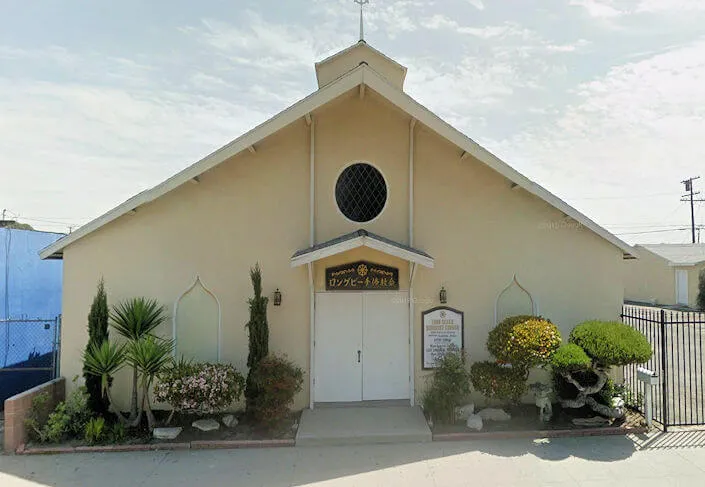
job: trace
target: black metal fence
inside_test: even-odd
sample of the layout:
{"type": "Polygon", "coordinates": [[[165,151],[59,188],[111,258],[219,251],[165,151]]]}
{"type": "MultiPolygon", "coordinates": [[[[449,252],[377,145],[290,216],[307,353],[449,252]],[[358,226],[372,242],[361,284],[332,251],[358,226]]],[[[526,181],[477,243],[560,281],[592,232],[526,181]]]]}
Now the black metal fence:
{"type": "Polygon", "coordinates": [[[0,407],[4,400],[28,389],[57,377],[59,369],[60,335],[61,316],[48,319],[16,319],[0,320],[0,407]]]}
{"type": "Polygon", "coordinates": [[[644,334],[652,345],[653,355],[649,363],[628,366],[624,369],[625,385],[635,398],[640,398],[634,403],[643,408],[644,384],[637,380],[637,367],[642,366],[656,372],[660,379],[658,385],[652,389],[653,399],[652,418],[663,426],[664,430],[671,426],[705,425],[705,380],[703,376],[705,359],[703,337],[705,330],[705,313],[670,310],[628,305],[623,307],[622,321],[644,334]]]}

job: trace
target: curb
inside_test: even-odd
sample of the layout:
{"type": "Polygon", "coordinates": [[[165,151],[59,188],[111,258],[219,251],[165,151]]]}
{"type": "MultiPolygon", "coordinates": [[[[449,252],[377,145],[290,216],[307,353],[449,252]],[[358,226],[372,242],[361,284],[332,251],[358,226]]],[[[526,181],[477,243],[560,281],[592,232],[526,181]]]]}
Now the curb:
{"type": "Polygon", "coordinates": [[[76,453],[98,453],[121,452],[152,451],[176,451],[206,449],[243,449],[292,447],[296,445],[294,439],[276,440],[208,440],[174,443],[134,444],[65,447],[60,446],[50,447],[32,447],[28,448],[23,444],[18,447],[15,453],[19,455],[46,455],[76,453]]]}
{"type": "Polygon", "coordinates": [[[432,434],[433,441],[460,441],[490,439],[540,438],[569,438],[595,436],[613,436],[637,434],[644,434],[648,432],[648,427],[625,428],[619,427],[602,427],[600,428],[568,429],[546,430],[512,431],[482,432],[444,433],[432,434]]]}
{"type": "Polygon", "coordinates": [[[291,447],[295,446],[295,439],[274,439],[272,440],[223,440],[201,441],[192,441],[190,444],[192,449],[223,449],[270,448],[291,447]]]}

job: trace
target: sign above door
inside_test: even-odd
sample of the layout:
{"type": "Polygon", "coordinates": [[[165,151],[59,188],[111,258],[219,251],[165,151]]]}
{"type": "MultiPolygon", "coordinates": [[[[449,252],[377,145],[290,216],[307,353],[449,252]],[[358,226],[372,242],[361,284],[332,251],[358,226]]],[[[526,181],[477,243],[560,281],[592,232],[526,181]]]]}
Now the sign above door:
{"type": "Polygon", "coordinates": [[[399,290],[399,270],[395,268],[363,261],[359,261],[353,263],[327,268],[325,276],[326,280],[326,290],[332,291],[371,290],[399,290]]]}

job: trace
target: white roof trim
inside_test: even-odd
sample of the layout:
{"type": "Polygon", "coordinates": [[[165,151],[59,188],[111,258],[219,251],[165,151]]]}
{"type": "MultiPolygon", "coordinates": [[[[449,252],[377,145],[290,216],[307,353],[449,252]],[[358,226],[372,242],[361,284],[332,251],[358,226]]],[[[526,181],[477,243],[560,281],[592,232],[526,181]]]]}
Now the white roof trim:
{"type": "Polygon", "coordinates": [[[365,80],[366,84],[385,98],[434,131],[511,181],[543,200],[622,250],[626,255],[637,255],[632,247],[544,188],[530,180],[471,139],[467,136],[453,127],[408,95],[392,86],[370,68],[367,69],[372,73],[366,75],[365,80]]]}
{"type": "Polygon", "coordinates": [[[380,240],[370,235],[363,235],[324,247],[316,250],[292,257],[291,260],[291,267],[298,267],[360,247],[367,247],[395,257],[431,268],[436,264],[432,257],[427,257],[380,240]]]}
{"type": "Polygon", "coordinates": [[[367,65],[360,65],[272,118],[153,188],[139,194],[42,250],[39,254],[43,260],[59,253],[68,245],[138,207],[152,201],[255,144],[359,85],[364,83],[402,110],[500,174],[546,202],[622,250],[626,255],[637,256],[636,250],[629,245],[550,192],[527,178],[446,122],[402,91],[389,84],[384,78],[367,65]]]}
{"type": "Polygon", "coordinates": [[[156,199],[207,171],[259,142],[321,106],[363,83],[363,74],[366,67],[362,64],[346,74],[310,95],[226,145],[212,153],[151,189],[141,192],[108,212],[40,251],[40,258],[45,259],[61,251],[67,246],[86,235],[111,222],[138,207],[156,199]]]}
{"type": "Polygon", "coordinates": [[[366,41],[362,40],[342,50],[337,52],[318,62],[315,62],[315,67],[317,68],[321,65],[340,57],[356,49],[364,46],[370,49],[371,51],[403,70],[405,77],[407,72],[407,67],[386,55],[369,44],[366,41]]]}

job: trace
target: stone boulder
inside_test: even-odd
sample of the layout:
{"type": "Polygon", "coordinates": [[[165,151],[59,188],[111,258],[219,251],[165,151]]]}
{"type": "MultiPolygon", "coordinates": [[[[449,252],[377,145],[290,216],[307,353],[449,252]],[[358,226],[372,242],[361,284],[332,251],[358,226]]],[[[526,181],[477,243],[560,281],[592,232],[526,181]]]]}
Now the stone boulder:
{"type": "Polygon", "coordinates": [[[481,416],[476,414],[470,414],[467,419],[466,426],[470,429],[476,430],[477,431],[481,431],[483,427],[483,420],[481,416]]]}
{"type": "Polygon", "coordinates": [[[155,439],[168,440],[175,440],[182,431],[183,427],[164,427],[162,428],[155,428],[153,431],[153,436],[155,439]]]}
{"type": "Polygon", "coordinates": [[[225,427],[230,428],[234,427],[238,425],[238,421],[233,414],[229,414],[222,417],[221,421],[225,427]]]}
{"type": "Polygon", "coordinates": [[[502,409],[496,408],[486,408],[476,413],[485,421],[495,421],[499,422],[508,421],[511,419],[511,415],[502,409]]]}
{"type": "Polygon", "coordinates": [[[455,407],[455,416],[456,420],[465,420],[475,412],[475,406],[472,402],[461,407],[455,407]]]}
{"type": "Polygon", "coordinates": [[[192,427],[204,432],[212,431],[217,430],[221,427],[217,420],[211,419],[200,419],[192,423],[192,427]]]}

